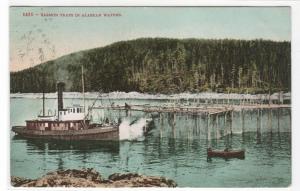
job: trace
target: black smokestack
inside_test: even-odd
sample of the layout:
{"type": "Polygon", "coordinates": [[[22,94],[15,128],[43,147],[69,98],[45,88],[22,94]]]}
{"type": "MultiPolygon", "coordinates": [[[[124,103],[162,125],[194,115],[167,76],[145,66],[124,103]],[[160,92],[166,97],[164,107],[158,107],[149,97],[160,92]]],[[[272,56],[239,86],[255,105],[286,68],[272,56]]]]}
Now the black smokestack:
{"type": "Polygon", "coordinates": [[[58,98],[58,111],[64,110],[63,109],[63,93],[65,85],[66,84],[62,82],[58,82],[57,84],[58,98]]]}

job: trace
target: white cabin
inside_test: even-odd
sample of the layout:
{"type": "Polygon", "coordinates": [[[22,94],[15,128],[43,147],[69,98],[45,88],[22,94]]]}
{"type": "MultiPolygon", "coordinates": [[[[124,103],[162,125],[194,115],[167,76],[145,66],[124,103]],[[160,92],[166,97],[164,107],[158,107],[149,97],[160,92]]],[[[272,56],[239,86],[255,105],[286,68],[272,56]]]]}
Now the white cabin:
{"type": "Polygon", "coordinates": [[[85,114],[84,115],[84,110],[82,106],[75,106],[73,107],[67,107],[67,108],[60,111],[59,112],[59,119],[57,120],[62,121],[67,121],[80,120],[84,120],[85,114]]]}
{"type": "Polygon", "coordinates": [[[37,119],[39,121],[69,121],[80,120],[84,120],[85,115],[84,110],[82,106],[76,105],[78,106],[68,107],[64,109],[59,111],[58,115],[49,115],[47,116],[39,115],[37,119]]]}

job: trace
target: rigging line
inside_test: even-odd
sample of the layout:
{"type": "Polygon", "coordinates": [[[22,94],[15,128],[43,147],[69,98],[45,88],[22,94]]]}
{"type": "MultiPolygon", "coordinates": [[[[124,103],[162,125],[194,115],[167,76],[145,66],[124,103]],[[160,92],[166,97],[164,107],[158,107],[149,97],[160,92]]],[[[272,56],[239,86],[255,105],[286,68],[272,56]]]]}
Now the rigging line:
{"type": "MultiPolygon", "coordinates": [[[[98,90],[98,94],[96,98],[92,104],[91,108],[90,106],[87,113],[84,118],[86,119],[89,115],[92,109],[96,103],[98,99],[101,95],[102,94],[102,90],[100,90],[102,89],[98,90]]],[[[102,103],[102,100],[101,101],[102,103]]]]}

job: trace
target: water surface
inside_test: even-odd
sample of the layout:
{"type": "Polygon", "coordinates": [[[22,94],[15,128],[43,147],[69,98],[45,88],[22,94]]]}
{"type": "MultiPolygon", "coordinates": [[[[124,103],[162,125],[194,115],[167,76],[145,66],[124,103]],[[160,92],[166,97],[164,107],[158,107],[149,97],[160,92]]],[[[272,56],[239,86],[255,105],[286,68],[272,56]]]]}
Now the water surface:
{"type": "MultiPolygon", "coordinates": [[[[232,129],[234,135],[230,134],[223,115],[219,117],[218,127],[213,119],[209,124],[210,128],[208,131],[206,116],[196,116],[176,115],[166,114],[154,119],[155,128],[145,137],[136,141],[130,141],[124,140],[119,142],[85,141],[76,142],[60,141],[48,141],[23,139],[11,133],[11,175],[32,178],[36,178],[56,169],[81,168],[94,168],[102,174],[105,178],[112,173],[136,172],[142,174],[163,176],[175,180],[179,187],[285,187],[291,184],[291,146],[290,109],[281,109],[278,119],[278,110],[272,110],[270,116],[267,110],[263,111],[260,123],[261,128],[257,134],[257,111],[248,111],[245,115],[245,127],[243,135],[241,126],[242,122],[240,112],[235,112],[232,129]],[[245,160],[235,159],[225,160],[218,157],[207,161],[206,149],[210,146],[216,149],[223,149],[227,147],[235,149],[246,149],[246,156],[245,160]],[[209,131],[210,136],[206,136],[209,131]],[[272,117],[270,121],[268,116],[272,117]]],[[[24,125],[25,120],[33,118],[41,111],[41,99],[17,98],[11,100],[11,125],[24,125]]],[[[100,121],[108,115],[111,119],[120,117],[127,120],[133,120],[150,116],[140,112],[127,113],[116,111],[93,111],[93,120],[100,121]]],[[[117,105],[126,102],[132,104],[142,104],[146,103],[157,104],[162,104],[161,100],[113,100],[117,105]]],[[[57,104],[55,99],[46,99],[46,107],[54,110],[57,104]]],[[[65,99],[65,105],[69,106],[81,102],[81,99],[65,99]]],[[[89,100],[87,104],[92,104],[93,100],[89,100]]]]}

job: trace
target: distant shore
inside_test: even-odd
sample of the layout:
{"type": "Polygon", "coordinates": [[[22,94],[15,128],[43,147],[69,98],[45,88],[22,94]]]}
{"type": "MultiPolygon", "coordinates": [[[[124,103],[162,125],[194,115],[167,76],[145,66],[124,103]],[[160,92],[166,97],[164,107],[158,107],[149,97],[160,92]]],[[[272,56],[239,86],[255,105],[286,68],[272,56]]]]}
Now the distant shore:
{"type": "Polygon", "coordinates": [[[172,180],[164,178],[166,177],[150,176],[140,175],[136,173],[127,173],[125,174],[115,173],[111,175],[106,179],[103,178],[100,173],[91,168],[81,169],[80,170],[74,169],[61,170],[50,172],[43,176],[39,178],[35,179],[28,179],[19,177],[11,176],[11,182],[12,186],[17,187],[175,187],[178,185],[172,180]]]}
{"type": "MultiPolygon", "coordinates": [[[[122,92],[114,91],[116,92],[104,93],[100,94],[97,92],[85,92],[85,99],[138,99],[161,100],[165,100],[188,99],[243,99],[264,100],[269,100],[269,94],[249,94],[227,93],[206,92],[198,93],[192,93],[186,92],[175,94],[152,94],[136,92],[122,92]]],[[[38,98],[36,99],[42,98],[42,93],[11,93],[9,98],[38,98]]],[[[64,99],[71,99],[82,98],[82,93],[78,92],[64,92],[64,99]]],[[[45,96],[48,99],[57,99],[57,95],[56,91],[51,93],[46,93],[45,96]]],[[[289,100],[291,99],[291,94],[292,93],[288,92],[283,93],[283,98],[289,100]]],[[[270,95],[270,100],[278,100],[278,92],[270,95]]]]}

